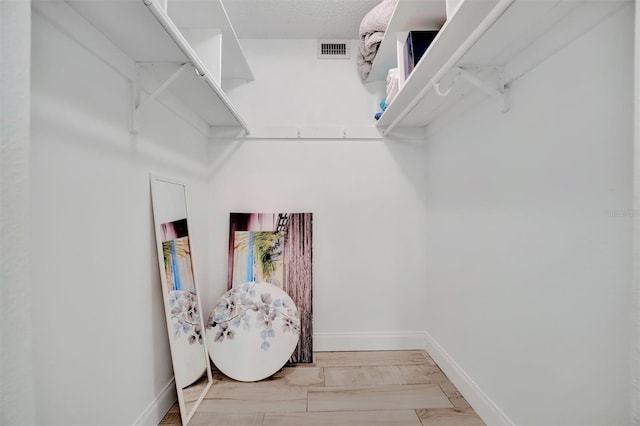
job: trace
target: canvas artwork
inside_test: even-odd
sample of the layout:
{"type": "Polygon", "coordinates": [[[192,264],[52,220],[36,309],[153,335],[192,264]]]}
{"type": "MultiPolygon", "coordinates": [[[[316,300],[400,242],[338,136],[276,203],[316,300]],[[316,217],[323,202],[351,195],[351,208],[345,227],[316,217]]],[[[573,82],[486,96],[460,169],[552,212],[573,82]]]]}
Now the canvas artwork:
{"type": "Polygon", "coordinates": [[[183,290],[195,292],[193,272],[192,266],[187,224],[186,219],[181,219],[176,221],[162,224],[162,243],[165,268],[166,282],[169,291],[183,290]]]}
{"type": "Polygon", "coordinates": [[[211,312],[206,323],[207,332],[205,336],[210,356],[217,368],[227,376],[240,381],[252,381],[261,380],[275,374],[289,360],[299,341],[299,330],[300,324],[299,313],[291,297],[281,288],[266,282],[248,282],[228,290],[222,297],[211,312]]]}
{"type": "Polygon", "coordinates": [[[294,363],[312,363],[312,313],[311,309],[312,259],[312,213],[231,213],[230,218],[229,251],[228,280],[227,289],[231,289],[248,282],[265,282],[273,284],[284,290],[292,299],[298,309],[300,316],[300,340],[289,362],[294,363]]]}
{"type": "Polygon", "coordinates": [[[284,241],[284,233],[280,232],[260,231],[235,231],[234,236],[234,260],[232,277],[235,277],[232,287],[236,284],[241,284],[247,282],[267,282],[283,288],[284,274],[283,249],[284,241]]]}

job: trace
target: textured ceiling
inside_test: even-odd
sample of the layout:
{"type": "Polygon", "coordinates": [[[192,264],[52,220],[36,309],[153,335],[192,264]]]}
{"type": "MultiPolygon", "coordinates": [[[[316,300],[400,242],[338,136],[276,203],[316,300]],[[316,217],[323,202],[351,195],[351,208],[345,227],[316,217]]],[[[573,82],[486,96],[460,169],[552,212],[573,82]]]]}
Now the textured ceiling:
{"type": "Polygon", "coordinates": [[[362,19],[372,8],[379,4],[381,0],[222,0],[233,26],[239,38],[296,39],[304,38],[313,39],[357,39],[359,26],[362,19]]]}

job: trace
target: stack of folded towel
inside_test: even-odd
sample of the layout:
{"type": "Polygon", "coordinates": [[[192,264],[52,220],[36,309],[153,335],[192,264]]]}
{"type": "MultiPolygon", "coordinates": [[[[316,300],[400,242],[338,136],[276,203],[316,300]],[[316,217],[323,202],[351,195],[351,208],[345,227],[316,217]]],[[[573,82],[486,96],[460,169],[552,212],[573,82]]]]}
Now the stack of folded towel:
{"type": "Polygon", "coordinates": [[[387,96],[386,99],[387,105],[391,103],[397,94],[399,90],[398,69],[394,68],[389,70],[387,75],[386,82],[387,83],[386,88],[386,92],[387,96]]]}
{"type": "Polygon", "coordinates": [[[390,19],[392,15],[398,0],[384,0],[366,14],[361,22],[359,30],[360,39],[359,44],[359,50],[357,60],[359,74],[364,81],[371,71],[372,64],[385,33],[390,19]]]}
{"type": "Polygon", "coordinates": [[[375,114],[374,119],[379,120],[389,104],[393,101],[399,90],[398,72],[398,68],[393,68],[388,71],[386,82],[387,82],[386,91],[386,98],[379,103],[381,111],[375,114]]]}

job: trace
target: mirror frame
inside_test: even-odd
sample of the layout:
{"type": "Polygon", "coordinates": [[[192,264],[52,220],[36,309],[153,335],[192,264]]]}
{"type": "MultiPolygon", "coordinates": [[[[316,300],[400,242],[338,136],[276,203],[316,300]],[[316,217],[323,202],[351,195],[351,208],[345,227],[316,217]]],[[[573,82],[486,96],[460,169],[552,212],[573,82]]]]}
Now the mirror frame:
{"type": "Polygon", "coordinates": [[[182,422],[186,426],[191,419],[213,383],[212,372],[205,337],[205,327],[200,296],[193,257],[192,241],[188,224],[188,203],[186,185],[181,182],[151,174],[150,178],[151,196],[156,244],[164,308],[175,382],[182,422]],[[181,387],[181,379],[178,372],[182,370],[181,362],[186,361],[180,359],[177,340],[173,325],[163,250],[163,237],[162,224],[174,222],[183,218],[177,218],[170,220],[162,220],[160,213],[163,207],[159,205],[161,200],[160,191],[160,183],[175,185],[182,187],[184,196],[184,219],[186,223],[191,270],[193,277],[193,287],[195,291],[197,308],[199,312],[199,319],[202,341],[203,355],[206,366],[206,382],[202,391],[197,394],[197,398],[191,408],[186,405],[192,401],[185,401],[185,389],[196,384],[201,385],[205,378],[205,371],[194,381],[184,387],[181,387]]]}

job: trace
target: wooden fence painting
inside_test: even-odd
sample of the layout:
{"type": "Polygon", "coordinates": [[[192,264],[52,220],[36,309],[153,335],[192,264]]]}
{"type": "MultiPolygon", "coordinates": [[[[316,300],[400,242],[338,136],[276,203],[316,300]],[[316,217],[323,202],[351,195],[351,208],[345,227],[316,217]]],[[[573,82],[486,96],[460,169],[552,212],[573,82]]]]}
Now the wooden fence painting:
{"type": "Polygon", "coordinates": [[[290,360],[291,363],[312,363],[312,213],[230,213],[228,280],[227,288],[249,281],[261,280],[277,285],[290,295],[299,310],[301,323],[300,340],[290,360]]]}

